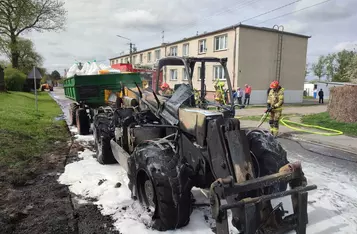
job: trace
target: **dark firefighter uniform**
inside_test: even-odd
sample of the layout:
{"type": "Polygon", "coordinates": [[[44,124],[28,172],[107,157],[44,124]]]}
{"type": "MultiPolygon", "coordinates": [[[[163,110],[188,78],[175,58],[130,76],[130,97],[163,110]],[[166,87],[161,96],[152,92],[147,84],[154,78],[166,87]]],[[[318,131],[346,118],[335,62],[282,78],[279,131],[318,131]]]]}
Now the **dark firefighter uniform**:
{"type": "Polygon", "coordinates": [[[280,86],[278,81],[273,81],[270,85],[270,90],[268,94],[268,100],[267,98],[268,107],[271,111],[270,112],[270,121],[269,119],[270,129],[272,135],[277,136],[279,131],[279,123],[282,113],[282,107],[284,103],[284,90],[285,89],[280,86]]]}

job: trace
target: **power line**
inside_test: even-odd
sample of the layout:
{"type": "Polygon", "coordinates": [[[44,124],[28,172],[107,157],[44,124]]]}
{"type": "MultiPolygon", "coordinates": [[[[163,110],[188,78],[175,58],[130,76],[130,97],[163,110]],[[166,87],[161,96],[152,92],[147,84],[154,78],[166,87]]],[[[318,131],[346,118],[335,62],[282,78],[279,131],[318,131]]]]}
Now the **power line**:
{"type": "Polygon", "coordinates": [[[222,8],[214,13],[214,14],[207,16],[202,19],[195,21],[195,23],[192,23],[180,26],[179,28],[184,27],[184,29],[188,29],[193,27],[194,26],[198,23],[204,21],[213,17],[214,16],[216,16],[221,15],[230,11],[239,9],[240,10],[248,6],[252,5],[257,2],[262,1],[260,0],[247,0],[243,2],[240,3],[242,4],[238,4],[232,5],[235,6],[232,10],[232,6],[228,7],[226,8],[222,8]]]}
{"type": "Polygon", "coordinates": [[[274,9],[268,11],[263,13],[250,18],[248,18],[239,22],[242,22],[240,23],[244,22],[254,19],[267,14],[271,13],[286,7],[294,4],[298,2],[300,2],[303,0],[297,0],[293,2],[287,4],[274,9]]]}
{"type": "MultiPolygon", "coordinates": [[[[293,11],[279,16],[268,19],[257,24],[254,25],[259,25],[266,22],[292,14],[320,5],[328,2],[333,0],[326,0],[319,3],[314,4],[307,7],[302,8],[298,10],[293,11]]],[[[239,22],[245,22],[273,12],[274,12],[289,6],[301,1],[303,0],[296,0],[296,1],[289,3],[274,9],[268,11],[258,15],[245,19],[239,22]]],[[[222,11],[215,15],[219,15],[228,10],[227,8],[225,11],[222,11]]],[[[253,1],[261,1],[259,0],[251,0],[250,5],[251,5],[253,1]]],[[[211,18],[213,15],[210,16],[205,18],[204,20],[211,18]]],[[[201,19],[195,23],[202,21],[201,19]]],[[[244,5],[243,2],[240,6],[244,5]]],[[[183,30],[178,30],[180,31],[175,31],[178,32],[183,30]]],[[[244,6],[250,6],[248,5],[250,4],[246,5],[244,6]]],[[[244,2],[247,3],[248,3],[248,1],[244,2]]],[[[189,28],[193,27],[191,26],[192,27],[187,27],[189,28]]],[[[155,37],[157,36],[156,34],[155,37]]]]}
{"type": "Polygon", "coordinates": [[[325,0],[325,1],[311,5],[307,7],[287,13],[273,18],[268,19],[257,24],[254,25],[259,25],[266,22],[276,19],[289,15],[305,10],[306,10],[313,7],[326,3],[331,1],[333,0],[325,0]]]}
{"type": "MultiPolygon", "coordinates": [[[[258,15],[245,19],[239,22],[245,22],[255,18],[274,12],[289,6],[301,1],[303,0],[296,0],[296,1],[286,4],[274,9],[270,10],[258,15]]],[[[259,1],[261,0],[252,0],[248,1],[242,2],[242,4],[236,4],[240,6],[241,7],[237,9],[242,9],[247,6],[249,6],[259,1]]],[[[194,25],[190,24],[186,24],[192,26],[184,28],[185,29],[191,28],[196,24],[199,22],[206,20],[213,17],[214,15],[210,15],[202,20],[197,21],[194,25]]],[[[222,8],[220,9],[222,10],[215,14],[215,15],[219,15],[228,11],[229,11],[233,10],[231,8],[227,9],[222,8]]],[[[181,30],[175,31],[178,32],[183,31],[183,29],[181,30]]],[[[235,10],[237,7],[236,5],[235,10]]],[[[169,29],[168,31],[170,31],[169,29]]],[[[156,38],[156,35],[155,36],[156,38]]]]}
{"type": "MultiPolygon", "coordinates": [[[[243,0],[242,2],[238,2],[232,6],[220,8],[215,13],[198,20],[193,23],[190,23],[182,25],[173,29],[166,29],[165,32],[174,31],[176,32],[174,33],[180,32],[184,30],[190,29],[190,28],[194,27],[197,23],[206,21],[206,20],[211,18],[214,16],[221,15],[230,11],[239,9],[240,10],[244,8],[260,1],[263,1],[261,0],[243,0]]],[[[153,38],[158,38],[158,34],[156,34],[151,37],[153,38]]],[[[146,36],[145,41],[147,41],[148,37],[147,38],[146,36]]]]}

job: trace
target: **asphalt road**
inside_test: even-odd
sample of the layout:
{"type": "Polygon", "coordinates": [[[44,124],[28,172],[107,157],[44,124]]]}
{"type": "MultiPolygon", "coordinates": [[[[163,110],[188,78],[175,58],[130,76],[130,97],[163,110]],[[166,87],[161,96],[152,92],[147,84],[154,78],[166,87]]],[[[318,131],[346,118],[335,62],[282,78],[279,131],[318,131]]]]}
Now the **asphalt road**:
{"type": "Polygon", "coordinates": [[[316,233],[321,234],[326,233],[357,233],[357,155],[352,154],[318,145],[284,139],[279,139],[283,147],[287,150],[289,161],[301,161],[304,172],[308,180],[308,183],[317,185],[317,190],[309,192],[309,223],[307,233],[316,233]]]}
{"type": "MultiPolygon", "coordinates": [[[[303,169],[309,184],[316,184],[319,189],[309,192],[309,224],[307,233],[325,234],[334,233],[357,233],[357,155],[318,145],[284,139],[279,139],[283,147],[288,153],[288,159],[290,162],[297,161],[301,161],[303,169]]],[[[63,89],[55,88],[53,94],[58,103],[66,110],[71,101],[65,98],[63,93],[63,89]]]]}

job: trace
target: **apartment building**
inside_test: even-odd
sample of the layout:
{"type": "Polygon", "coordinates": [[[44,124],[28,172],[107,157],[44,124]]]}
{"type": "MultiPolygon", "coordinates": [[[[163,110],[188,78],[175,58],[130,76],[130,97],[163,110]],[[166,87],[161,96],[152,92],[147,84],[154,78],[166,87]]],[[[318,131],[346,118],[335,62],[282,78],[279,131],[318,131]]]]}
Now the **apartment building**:
{"type": "MultiPolygon", "coordinates": [[[[248,84],[252,86],[251,104],[265,103],[267,90],[271,81],[278,80],[285,89],[285,103],[297,103],[302,102],[305,76],[306,60],[308,42],[309,36],[292,33],[281,30],[283,28],[268,28],[239,24],[233,26],[183,39],[171,43],[167,43],[151,48],[139,51],[132,54],[132,63],[136,66],[154,66],[156,61],[165,56],[211,57],[229,58],[227,66],[230,78],[234,89],[248,84]]],[[[212,94],[214,91],[214,84],[217,80],[225,82],[226,76],[222,67],[218,64],[206,64],[206,75],[205,73],[207,91],[212,94]]],[[[188,82],[183,67],[167,67],[164,71],[164,81],[168,83],[171,87],[178,83],[188,82]]],[[[111,64],[130,62],[130,56],[128,54],[110,59],[111,64]]],[[[199,68],[196,64],[193,75],[193,84],[195,88],[200,89],[199,68]]]]}

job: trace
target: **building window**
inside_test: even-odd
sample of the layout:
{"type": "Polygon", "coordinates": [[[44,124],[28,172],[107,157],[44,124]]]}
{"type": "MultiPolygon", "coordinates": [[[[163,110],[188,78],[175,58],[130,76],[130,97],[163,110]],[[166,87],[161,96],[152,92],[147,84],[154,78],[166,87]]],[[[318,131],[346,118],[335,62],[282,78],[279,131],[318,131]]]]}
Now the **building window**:
{"type": "Polygon", "coordinates": [[[177,46],[173,46],[175,47],[170,47],[170,55],[168,56],[177,56],[177,46]]]}
{"type": "Polygon", "coordinates": [[[219,65],[220,66],[213,66],[214,71],[213,72],[213,79],[215,80],[219,79],[220,80],[224,80],[226,79],[225,76],[224,68],[223,67],[219,65]]]}
{"type": "Polygon", "coordinates": [[[135,64],[136,62],[136,57],[138,56],[134,55],[133,58],[133,59],[132,63],[135,64]]]}
{"type": "Polygon", "coordinates": [[[183,81],[187,81],[188,80],[188,76],[186,72],[186,70],[184,67],[182,70],[182,79],[183,81]]]}
{"type": "Polygon", "coordinates": [[[148,51],[147,62],[151,62],[151,52],[149,52],[148,51]]]}
{"type": "Polygon", "coordinates": [[[143,63],[143,54],[140,54],[140,63],[143,63]]]}
{"type": "Polygon", "coordinates": [[[187,44],[183,44],[183,50],[182,48],[183,54],[183,56],[189,56],[189,43],[185,43],[187,44]]]}
{"type": "Polygon", "coordinates": [[[170,80],[177,80],[177,69],[170,69],[170,80]]]}
{"type": "Polygon", "coordinates": [[[123,59],[120,59],[120,63],[123,63],[123,59]]]}
{"type": "Polygon", "coordinates": [[[129,58],[125,58],[126,63],[129,63],[129,58]]]}
{"type": "Polygon", "coordinates": [[[201,79],[200,75],[201,77],[201,67],[198,67],[197,70],[197,77],[199,82],[201,79]]]}
{"type": "Polygon", "coordinates": [[[160,59],[161,55],[161,50],[159,49],[155,51],[155,58],[156,60],[160,59]]]}
{"type": "Polygon", "coordinates": [[[201,40],[198,42],[199,46],[199,52],[198,50],[199,54],[206,53],[207,49],[206,44],[206,39],[202,40],[201,40]]]}
{"type": "Polygon", "coordinates": [[[214,39],[214,45],[215,51],[223,50],[227,49],[227,37],[228,39],[227,35],[223,35],[219,36],[216,36],[214,39]]]}

